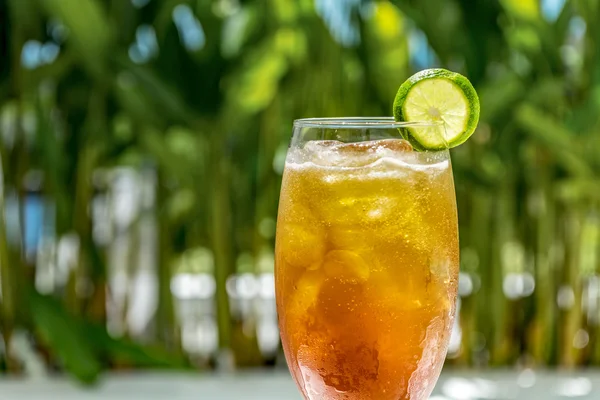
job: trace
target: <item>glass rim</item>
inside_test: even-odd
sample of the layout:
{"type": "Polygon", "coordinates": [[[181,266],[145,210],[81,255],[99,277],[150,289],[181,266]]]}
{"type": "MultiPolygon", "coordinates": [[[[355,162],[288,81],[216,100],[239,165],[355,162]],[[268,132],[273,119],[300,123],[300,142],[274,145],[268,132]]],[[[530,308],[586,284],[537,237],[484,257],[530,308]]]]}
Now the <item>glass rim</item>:
{"type": "Polygon", "coordinates": [[[316,118],[304,118],[294,120],[293,127],[308,128],[337,129],[343,128],[346,129],[388,129],[395,128],[418,127],[423,128],[443,126],[443,121],[437,122],[401,122],[395,121],[393,117],[320,117],[316,118]]]}

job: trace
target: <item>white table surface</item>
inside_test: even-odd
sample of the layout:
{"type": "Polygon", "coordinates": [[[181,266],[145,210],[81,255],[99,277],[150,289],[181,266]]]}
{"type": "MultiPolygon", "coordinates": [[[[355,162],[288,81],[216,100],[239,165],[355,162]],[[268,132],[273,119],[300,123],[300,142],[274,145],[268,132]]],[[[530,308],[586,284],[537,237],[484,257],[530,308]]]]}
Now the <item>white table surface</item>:
{"type": "MultiPolygon", "coordinates": [[[[105,376],[99,385],[93,388],[83,388],[65,378],[39,379],[22,379],[0,378],[0,400],[97,400],[101,399],[120,400],[193,400],[201,399],[218,400],[302,400],[289,375],[280,371],[242,372],[234,375],[163,373],[141,373],[105,376]]],[[[528,370],[521,372],[486,372],[482,373],[454,371],[443,374],[430,400],[482,400],[486,399],[509,400],[553,400],[557,399],[600,400],[600,370],[564,373],[552,372],[535,372],[528,370]]]]}

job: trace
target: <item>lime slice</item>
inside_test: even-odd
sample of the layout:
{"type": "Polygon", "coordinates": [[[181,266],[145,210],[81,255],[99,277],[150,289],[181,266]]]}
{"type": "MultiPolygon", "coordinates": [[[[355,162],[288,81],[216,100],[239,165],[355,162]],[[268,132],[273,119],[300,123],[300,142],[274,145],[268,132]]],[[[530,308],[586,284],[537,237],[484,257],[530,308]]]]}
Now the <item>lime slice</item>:
{"type": "Polygon", "coordinates": [[[465,142],[475,131],[479,118],[480,106],[477,93],[467,78],[457,73],[442,69],[429,69],[419,72],[411,77],[400,86],[394,101],[394,117],[396,121],[417,122],[437,122],[440,126],[430,127],[408,127],[403,129],[403,133],[415,148],[423,150],[435,150],[455,147],[465,142]]]}

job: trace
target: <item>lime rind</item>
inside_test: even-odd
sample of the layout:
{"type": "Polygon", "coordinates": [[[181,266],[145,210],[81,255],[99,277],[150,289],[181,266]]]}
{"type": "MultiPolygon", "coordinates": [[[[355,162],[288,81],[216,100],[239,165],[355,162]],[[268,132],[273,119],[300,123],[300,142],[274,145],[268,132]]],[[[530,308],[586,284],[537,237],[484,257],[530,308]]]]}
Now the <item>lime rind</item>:
{"type": "Polygon", "coordinates": [[[479,118],[480,106],[477,93],[467,78],[457,73],[439,68],[422,71],[414,75],[401,85],[397,93],[394,103],[394,118],[398,121],[438,122],[439,126],[429,128],[415,127],[407,127],[402,129],[401,134],[418,150],[440,150],[455,147],[465,142],[475,131],[479,118]]]}

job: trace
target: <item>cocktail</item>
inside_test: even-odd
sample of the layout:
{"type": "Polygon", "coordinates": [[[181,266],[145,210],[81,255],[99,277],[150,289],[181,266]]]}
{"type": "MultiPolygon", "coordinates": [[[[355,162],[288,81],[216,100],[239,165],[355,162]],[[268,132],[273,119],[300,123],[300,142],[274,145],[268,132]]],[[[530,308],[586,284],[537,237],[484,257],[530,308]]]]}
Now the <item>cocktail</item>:
{"type": "Polygon", "coordinates": [[[447,133],[448,124],[431,118],[425,122],[397,122],[391,118],[368,119],[297,119],[283,177],[276,240],[276,294],[282,341],[288,365],[299,388],[306,399],[367,400],[427,399],[437,381],[445,356],[455,312],[459,258],[457,214],[452,173],[448,148],[456,132],[447,133]],[[424,139],[443,144],[434,150],[415,149],[424,139]]]}

